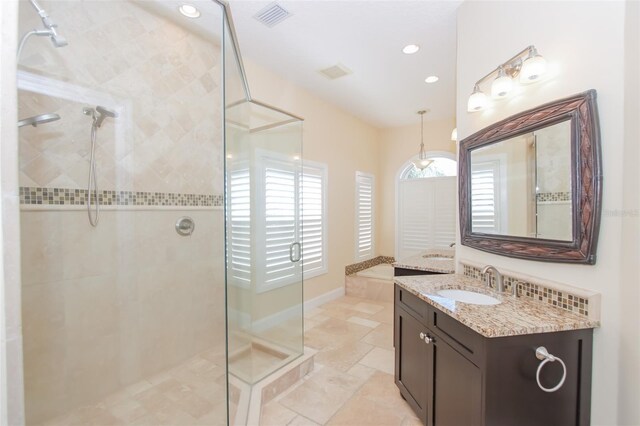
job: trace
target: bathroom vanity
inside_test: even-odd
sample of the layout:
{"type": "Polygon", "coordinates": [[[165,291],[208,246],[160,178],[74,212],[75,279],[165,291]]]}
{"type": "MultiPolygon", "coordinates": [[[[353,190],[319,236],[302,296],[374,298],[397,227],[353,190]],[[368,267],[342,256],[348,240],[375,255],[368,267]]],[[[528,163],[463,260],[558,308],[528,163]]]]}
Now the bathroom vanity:
{"type": "Polygon", "coordinates": [[[529,300],[522,300],[506,294],[499,295],[484,286],[480,281],[460,275],[399,277],[395,279],[395,318],[394,322],[395,380],[401,394],[426,426],[470,425],[588,425],[590,421],[592,330],[599,323],[576,314],[529,300]],[[441,294],[442,290],[461,290],[477,293],[495,305],[464,303],[441,294]]]}
{"type": "Polygon", "coordinates": [[[394,268],[394,276],[407,276],[422,275],[445,274],[451,274],[455,272],[454,258],[455,250],[437,249],[431,249],[414,256],[398,261],[393,264],[394,268]]]}

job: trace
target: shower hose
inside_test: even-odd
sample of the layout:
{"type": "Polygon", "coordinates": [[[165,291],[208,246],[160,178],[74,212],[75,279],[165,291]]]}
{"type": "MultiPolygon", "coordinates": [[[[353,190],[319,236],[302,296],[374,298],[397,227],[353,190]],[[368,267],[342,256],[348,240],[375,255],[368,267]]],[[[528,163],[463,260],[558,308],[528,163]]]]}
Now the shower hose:
{"type": "Polygon", "coordinates": [[[95,154],[97,131],[96,119],[94,115],[91,131],[91,142],[90,165],[87,194],[87,210],[89,221],[92,227],[96,227],[99,220],[99,208],[100,206],[98,192],[98,186],[96,176],[95,154]],[[95,198],[94,209],[92,209],[92,193],[95,198]]]}

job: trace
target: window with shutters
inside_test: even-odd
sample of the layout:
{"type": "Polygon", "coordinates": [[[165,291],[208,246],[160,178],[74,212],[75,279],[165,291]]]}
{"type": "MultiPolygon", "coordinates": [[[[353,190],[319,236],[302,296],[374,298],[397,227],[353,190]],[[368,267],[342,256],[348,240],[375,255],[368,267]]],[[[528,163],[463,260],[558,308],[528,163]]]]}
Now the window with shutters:
{"type": "Polygon", "coordinates": [[[301,282],[303,270],[305,278],[310,278],[327,272],[327,252],[326,195],[327,165],[305,161],[302,168],[285,156],[270,152],[258,150],[256,187],[258,208],[256,212],[256,225],[253,237],[255,242],[256,276],[256,288],[258,293],[301,282]],[[290,244],[300,242],[301,262],[292,262],[290,256],[292,250],[298,250],[290,244]]]}
{"type": "Polygon", "coordinates": [[[370,259],[374,256],[375,250],[374,225],[374,176],[370,174],[361,172],[356,172],[356,215],[355,219],[356,223],[356,238],[355,257],[356,261],[362,261],[370,259]]]}
{"type": "Polygon", "coordinates": [[[499,159],[479,162],[473,162],[471,169],[471,205],[472,227],[472,232],[495,234],[500,234],[502,229],[503,222],[499,212],[505,210],[499,208],[501,201],[501,163],[499,159]]]}
{"type": "Polygon", "coordinates": [[[323,274],[328,272],[327,256],[326,190],[327,186],[327,168],[326,164],[304,161],[300,184],[301,203],[302,207],[301,215],[302,235],[302,265],[305,279],[323,274]]]}
{"type": "Polygon", "coordinates": [[[457,179],[456,181],[457,164],[451,153],[426,153],[434,160],[429,167],[422,170],[415,167],[412,162],[408,162],[399,172],[397,184],[396,245],[396,258],[403,259],[420,253],[428,249],[439,248],[448,248],[456,239],[456,209],[457,179]],[[453,158],[442,157],[438,155],[447,155],[453,158]]]}

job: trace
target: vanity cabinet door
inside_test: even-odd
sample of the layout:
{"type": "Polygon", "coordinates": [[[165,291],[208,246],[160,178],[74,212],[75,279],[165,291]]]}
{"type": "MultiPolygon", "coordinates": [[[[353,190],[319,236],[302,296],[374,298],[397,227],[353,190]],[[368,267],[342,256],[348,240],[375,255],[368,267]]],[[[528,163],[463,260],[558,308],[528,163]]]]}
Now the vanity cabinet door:
{"type": "Polygon", "coordinates": [[[482,417],[482,374],[480,369],[474,364],[458,352],[441,338],[429,332],[431,343],[427,344],[428,350],[427,359],[432,371],[428,374],[429,384],[428,400],[432,402],[429,407],[427,426],[479,426],[483,424],[482,417]]]}
{"type": "Polygon", "coordinates": [[[395,383],[399,388],[401,394],[424,424],[426,420],[427,408],[427,375],[429,368],[427,364],[427,358],[428,344],[419,336],[426,335],[426,327],[410,314],[396,304],[395,311],[394,333],[395,339],[395,383]]]}

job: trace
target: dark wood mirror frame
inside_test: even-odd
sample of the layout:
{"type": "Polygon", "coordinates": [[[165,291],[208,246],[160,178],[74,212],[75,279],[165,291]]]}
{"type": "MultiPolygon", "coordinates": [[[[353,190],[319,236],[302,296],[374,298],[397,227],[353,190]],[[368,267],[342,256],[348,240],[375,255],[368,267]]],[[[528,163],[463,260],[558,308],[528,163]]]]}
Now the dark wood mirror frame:
{"type": "Polygon", "coordinates": [[[465,246],[505,256],[530,260],[552,262],[586,264],[595,264],[597,243],[600,223],[602,183],[600,136],[595,89],[586,92],[546,104],[510,117],[481,130],[461,141],[459,156],[459,198],[461,242],[465,246]],[[472,150],[561,122],[571,119],[571,176],[573,228],[573,241],[563,241],[471,232],[471,202],[470,163],[472,150]]]}

